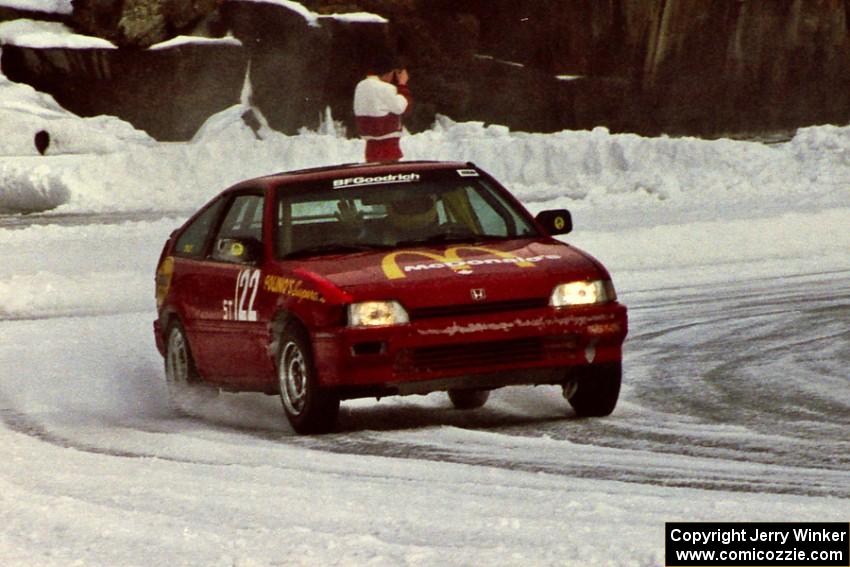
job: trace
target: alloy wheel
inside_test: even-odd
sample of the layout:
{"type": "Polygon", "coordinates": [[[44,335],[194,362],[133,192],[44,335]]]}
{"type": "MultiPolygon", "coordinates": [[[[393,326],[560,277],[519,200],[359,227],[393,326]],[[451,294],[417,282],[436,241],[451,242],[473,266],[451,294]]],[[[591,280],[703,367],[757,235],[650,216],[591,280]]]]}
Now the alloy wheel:
{"type": "Polygon", "coordinates": [[[279,381],[282,400],[287,410],[297,416],[303,412],[307,402],[308,372],[304,356],[299,346],[293,340],[285,344],[281,357],[279,373],[279,381]]]}

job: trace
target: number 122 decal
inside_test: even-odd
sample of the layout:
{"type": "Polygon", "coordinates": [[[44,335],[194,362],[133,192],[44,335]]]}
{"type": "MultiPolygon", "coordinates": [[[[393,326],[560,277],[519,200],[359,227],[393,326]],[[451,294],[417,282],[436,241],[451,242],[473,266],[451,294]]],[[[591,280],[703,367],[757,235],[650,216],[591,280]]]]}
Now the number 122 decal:
{"type": "Polygon", "coordinates": [[[257,321],[257,313],[254,308],[254,304],[259,286],[261,270],[257,269],[246,269],[240,271],[237,277],[235,289],[234,298],[223,300],[223,320],[250,321],[257,321]]]}

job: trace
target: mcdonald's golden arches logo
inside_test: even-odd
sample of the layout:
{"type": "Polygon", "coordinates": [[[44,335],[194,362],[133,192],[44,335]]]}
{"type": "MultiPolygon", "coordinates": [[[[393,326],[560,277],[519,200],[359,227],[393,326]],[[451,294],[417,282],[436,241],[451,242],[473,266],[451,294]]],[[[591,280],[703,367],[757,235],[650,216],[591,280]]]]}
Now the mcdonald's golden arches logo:
{"type": "Polygon", "coordinates": [[[415,250],[402,250],[390,253],[383,258],[381,266],[387,279],[400,279],[406,277],[405,273],[449,268],[455,273],[461,275],[472,274],[474,266],[489,265],[508,265],[523,268],[532,268],[539,262],[546,260],[558,260],[560,256],[551,254],[528,257],[521,257],[512,253],[481,246],[472,246],[464,245],[447,248],[444,254],[434,252],[415,250]],[[415,264],[408,264],[400,267],[397,259],[402,256],[416,256],[430,260],[430,262],[415,264]],[[460,256],[461,251],[482,252],[488,256],[471,259],[465,259],[460,256]]]}

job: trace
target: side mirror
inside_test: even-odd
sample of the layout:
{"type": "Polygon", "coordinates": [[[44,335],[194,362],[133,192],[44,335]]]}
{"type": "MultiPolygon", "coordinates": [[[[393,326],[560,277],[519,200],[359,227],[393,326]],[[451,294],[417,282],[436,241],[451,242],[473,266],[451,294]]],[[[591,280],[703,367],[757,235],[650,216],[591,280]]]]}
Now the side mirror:
{"type": "Polygon", "coordinates": [[[252,264],[258,263],[263,258],[263,244],[255,238],[249,237],[244,238],[224,238],[216,241],[213,253],[213,258],[218,260],[237,263],[252,264]]]}
{"type": "Polygon", "coordinates": [[[541,211],[534,219],[543,226],[550,235],[566,234],[572,231],[573,226],[572,222],[571,213],[565,209],[551,210],[541,211]]]}

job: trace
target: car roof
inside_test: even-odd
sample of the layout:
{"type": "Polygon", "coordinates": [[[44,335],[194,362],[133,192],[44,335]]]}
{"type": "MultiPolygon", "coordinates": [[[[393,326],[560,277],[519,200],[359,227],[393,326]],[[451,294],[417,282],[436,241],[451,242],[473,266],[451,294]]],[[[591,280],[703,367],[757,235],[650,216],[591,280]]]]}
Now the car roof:
{"type": "Polygon", "coordinates": [[[396,173],[405,173],[463,168],[472,168],[476,166],[470,162],[438,161],[422,161],[385,162],[381,163],[352,163],[296,170],[276,173],[245,181],[238,186],[260,182],[265,185],[283,185],[287,184],[336,179],[342,176],[367,175],[382,175],[396,173]]]}

